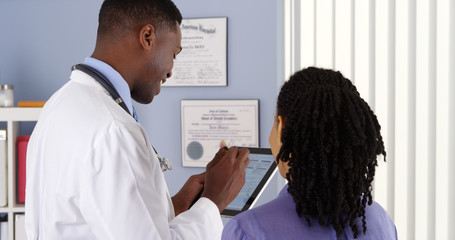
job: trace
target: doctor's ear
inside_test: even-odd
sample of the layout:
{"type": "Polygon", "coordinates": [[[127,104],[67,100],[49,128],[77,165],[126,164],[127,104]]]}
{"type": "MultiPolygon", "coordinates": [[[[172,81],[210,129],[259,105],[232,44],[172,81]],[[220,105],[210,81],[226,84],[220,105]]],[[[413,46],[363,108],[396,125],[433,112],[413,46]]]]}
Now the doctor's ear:
{"type": "Polygon", "coordinates": [[[150,50],[153,44],[155,37],[156,37],[155,32],[154,26],[150,24],[146,24],[148,25],[143,26],[140,31],[140,37],[139,35],[141,47],[142,46],[145,49],[150,50]]]}

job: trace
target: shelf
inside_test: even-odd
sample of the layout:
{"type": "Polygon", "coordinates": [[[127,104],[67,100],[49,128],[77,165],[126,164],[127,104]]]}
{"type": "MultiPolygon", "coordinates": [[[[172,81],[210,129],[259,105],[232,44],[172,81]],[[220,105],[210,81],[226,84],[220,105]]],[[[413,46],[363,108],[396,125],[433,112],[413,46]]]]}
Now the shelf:
{"type": "Polygon", "coordinates": [[[0,122],[6,122],[7,126],[7,166],[8,164],[7,173],[7,185],[8,205],[0,208],[0,213],[8,213],[8,240],[14,240],[14,235],[15,215],[19,213],[25,213],[25,207],[23,203],[17,203],[17,196],[16,189],[17,191],[16,162],[16,140],[19,133],[21,122],[36,122],[38,119],[42,109],[41,107],[34,108],[16,107],[8,108],[0,107],[0,122]]]}
{"type": "Polygon", "coordinates": [[[16,107],[8,108],[4,107],[0,107],[0,121],[36,121],[39,117],[40,111],[41,113],[42,108],[36,108],[16,107]]]}
{"type": "Polygon", "coordinates": [[[16,213],[21,213],[25,212],[25,207],[13,207],[15,208],[11,208],[10,211],[16,213]]]}
{"type": "Polygon", "coordinates": [[[25,212],[25,207],[10,207],[12,208],[7,207],[3,207],[1,208],[0,209],[0,213],[20,213],[25,212]]]}

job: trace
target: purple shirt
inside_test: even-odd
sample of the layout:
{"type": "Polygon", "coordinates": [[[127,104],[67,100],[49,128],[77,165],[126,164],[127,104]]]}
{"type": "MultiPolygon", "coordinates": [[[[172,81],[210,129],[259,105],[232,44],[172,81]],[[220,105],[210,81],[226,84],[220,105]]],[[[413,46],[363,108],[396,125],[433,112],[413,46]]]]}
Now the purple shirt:
{"type": "MultiPolygon", "coordinates": [[[[352,230],[348,225],[339,238],[337,238],[336,233],[332,226],[328,227],[322,226],[318,224],[317,220],[311,220],[311,228],[308,224],[305,219],[298,216],[295,209],[295,204],[292,197],[287,190],[289,185],[286,185],[280,193],[277,198],[263,205],[235,216],[225,225],[222,237],[223,240],[248,239],[285,239],[289,240],[293,239],[354,239],[352,230]]],[[[360,233],[356,239],[375,239],[382,240],[397,239],[396,227],[384,209],[377,203],[373,201],[372,205],[367,205],[365,211],[367,226],[366,234],[360,233]]],[[[362,230],[362,222],[360,217],[356,223],[359,229],[362,230]]]]}

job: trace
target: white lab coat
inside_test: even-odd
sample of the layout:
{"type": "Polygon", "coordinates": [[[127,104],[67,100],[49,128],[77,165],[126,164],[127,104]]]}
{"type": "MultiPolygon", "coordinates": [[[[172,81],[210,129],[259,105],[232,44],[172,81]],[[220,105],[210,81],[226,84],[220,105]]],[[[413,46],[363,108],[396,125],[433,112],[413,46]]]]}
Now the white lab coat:
{"type": "Polygon", "coordinates": [[[51,97],[43,109],[28,146],[27,159],[26,208],[26,227],[27,239],[103,239],[221,239],[222,223],[217,206],[207,198],[202,198],[189,210],[175,217],[173,207],[159,162],[142,126],[117,104],[100,84],[83,72],[76,70],[71,74],[71,80],[51,97]]]}

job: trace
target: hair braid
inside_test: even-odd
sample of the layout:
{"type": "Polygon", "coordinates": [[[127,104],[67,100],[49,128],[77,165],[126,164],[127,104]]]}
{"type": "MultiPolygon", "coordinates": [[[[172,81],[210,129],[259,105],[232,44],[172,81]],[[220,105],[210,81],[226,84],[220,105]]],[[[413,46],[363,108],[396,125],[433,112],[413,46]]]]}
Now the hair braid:
{"type": "Polygon", "coordinates": [[[287,162],[290,168],[286,176],[289,182],[288,191],[293,197],[298,215],[304,218],[311,227],[312,219],[325,226],[332,226],[339,236],[347,224],[351,227],[355,237],[359,236],[359,230],[355,220],[361,218],[363,232],[366,232],[365,206],[372,203],[371,186],[377,164],[377,155],[381,154],[385,155],[384,145],[380,132],[380,126],[375,115],[368,105],[360,96],[354,85],[340,73],[329,70],[314,68],[308,68],[295,73],[283,86],[278,97],[277,114],[286,119],[281,138],[282,146],[277,156],[277,161],[287,162]]]}

